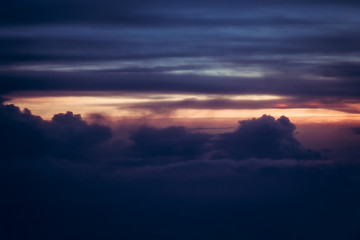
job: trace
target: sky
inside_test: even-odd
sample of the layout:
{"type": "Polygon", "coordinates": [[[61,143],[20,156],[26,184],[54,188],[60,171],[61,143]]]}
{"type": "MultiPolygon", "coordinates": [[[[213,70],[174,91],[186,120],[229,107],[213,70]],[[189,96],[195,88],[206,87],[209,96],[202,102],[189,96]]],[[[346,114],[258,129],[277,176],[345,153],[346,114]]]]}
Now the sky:
{"type": "Polygon", "coordinates": [[[356,240],[360,238],[360,31],[360,2],[351,0],[276,0],[214,1],[164,0],[132,1],[57,0],[49,1],[4,0],[0,10],[0,190],[0,239],[188,239],[333,239],[356,240]]]}

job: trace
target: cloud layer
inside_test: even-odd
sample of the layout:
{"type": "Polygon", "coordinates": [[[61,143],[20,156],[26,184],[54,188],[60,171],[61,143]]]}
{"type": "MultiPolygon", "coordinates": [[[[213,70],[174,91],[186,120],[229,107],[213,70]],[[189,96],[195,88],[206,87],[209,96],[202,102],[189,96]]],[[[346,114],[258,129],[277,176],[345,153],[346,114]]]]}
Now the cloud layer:
{"type": "Polygon", "coordinates": [[[0,109],[1,150],[0,173],[0,237],[4,239],[76,239],[80,238],[95,239],[146,239],[150,238],[163,239],[253,239],[303,239],[309,236],[311,240],[320,238],[353,240],[360,236],[358,225],[359,215],[359,177],[360,170],[357,158],[354,165],[348,162],[317,161],[318,153],[305,148],[295,138],[295,125],[285,116],[276,119],[268,115],[239,122],[239,127],[233,132],[212,135],[198,132],[179,126],[156,128],[148,126],[139,126],[130,132],[129,143],[116,140],[117,132],[104,125],[86,123],[79,115],[69,112],[56,114],[50,121],[43,120],[26,109],[22,111],[17,106],[1,104],[0,109]]]}
{"type": "Polygon", "coordinates": [[[2,152],[2,158],[5,160],[9,158],[18,158],[26,160],[31,158],[51,156],[52,157],[78,159],[86,155],[91,156],[90,152],[95,151],[98,144],[110,139],[112,133],[109,127],[102,126],[94,124],[89,125],[81,119],[80,115],[74,115],[71,111],[64,114],[56,114],[50,122],[42,120],[39,116],[35,116],[27,109],[22,111],[17,107],[13,105],[1,105],[0,110],[0,126],[2,134],[0,139],[2,152]]]}
{"type": "Polygon", "coordinates": [[[295,139],[294,134],[295,126],[284,116],[276,120],[272,117],[264,115],[260,118],[240,122],[240,126],[236,131],[220,135],[214,135],[192,132],[181,126],[173,126],[161,129],[148,126],[140,126],[130,134],[127,144],[112,140],[113,130],[106,126],[86,123],[80,116],[71,112],[55,114],[50,121],[44,121],[40,117],[32,115],[28,108],[23,111],[13,105],[1,105],[0,125],[2,131],[1,142],[3,159],[14,158],[22,158],[51,157],[78,160],[106,160],[106,158],[114,159],[120,162],[124,161],[128,163],[149,165],[156,164],[164,165],[186,160],[195,160],[201,158],[207,158],[213,154],[238,160],[251,158],[292,159],[315,159],[321,157],[317,153],[306,149],[295,139]]]}

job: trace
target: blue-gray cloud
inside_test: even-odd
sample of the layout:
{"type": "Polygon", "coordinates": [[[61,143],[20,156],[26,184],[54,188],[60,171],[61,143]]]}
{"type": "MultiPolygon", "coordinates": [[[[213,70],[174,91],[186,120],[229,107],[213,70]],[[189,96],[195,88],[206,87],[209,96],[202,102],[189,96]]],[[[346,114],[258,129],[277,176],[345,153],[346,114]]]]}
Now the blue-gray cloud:
{"type": "Polygon", "coordinates": [[[141,2],[136,4],[131,1],[108,1],[102,4],[92,1],[82,2],[57,1],[50,3],[43,1],[35,3],[19,0],[14,2],[6,1],[1,11],[0,43],[4,47],[0,48],[0,93],[33,90],[45,91],[52,90],[79,91],[83,90],[104,91],[111,90],[160,92],[196,92],[225,94],[229,93],[240,94],[245,93],[274,94],[319,97],[321,101],[332,96],[338,99],[358,98],[360,36],[358,32],[359,14],[356,1],[270,1],[228,1],[219,3],[215,1],[198,2],[176,1],[170,4],[164,1],[141,2]]]}

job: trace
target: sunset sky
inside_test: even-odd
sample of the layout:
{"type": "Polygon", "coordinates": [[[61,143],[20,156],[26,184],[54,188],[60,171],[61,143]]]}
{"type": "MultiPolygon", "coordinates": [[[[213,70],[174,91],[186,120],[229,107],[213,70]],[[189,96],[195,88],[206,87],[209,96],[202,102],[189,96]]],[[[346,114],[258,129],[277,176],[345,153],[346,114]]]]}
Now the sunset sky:
{"type": "Polygon", "coordinates": [[[0,239],[190,239],[331,239],[360,240],[360,2],[352,0],[244,0],[192,0],[150,0],[146,1],[130,0],[52,0],[5,0],[0,6],[0,174],[2,198],[0,204],[0,239]]]}
{"type": "Polygon", "coordinates": [[[360,34],[357,30],[360,23],[359,8],[355,1],[273,1],[269,2],[255,1],[201,1],[195,2],[179,1],[170,3],[166,1],[108,1],[102,5],[94,1],[77,1],[73,3],[61,1],[44,1],[28,2],[19,0],[6,3],[1,12],[1,58],[0,63],[1,93],[10,103],[29,108],[35,113],[48,118],[57,112],[71,110],[84,114],[102,112],[117,116],[130,116],[152,111],[157,114],[166,111],[177,112],[177,117],[189,117],[187,109],[198,110],[201,117],[257,117],[264,113],[280,116],[286,113],[291,116],[325,116],[324,122],[333,117],[343,120],[358,120],[360,87],[358,83],[359,69],[360,34]]]}

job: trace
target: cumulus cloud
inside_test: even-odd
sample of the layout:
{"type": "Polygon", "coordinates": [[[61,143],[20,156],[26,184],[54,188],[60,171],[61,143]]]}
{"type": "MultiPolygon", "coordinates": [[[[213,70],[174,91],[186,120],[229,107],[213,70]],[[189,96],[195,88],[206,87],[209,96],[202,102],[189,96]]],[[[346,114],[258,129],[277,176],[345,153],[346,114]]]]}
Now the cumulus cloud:
{"type": "Polygon", "coordinates": [[[173,161],[178,160],[191,159],[200,156],[204,153],[204,146],[208,142],[210,135],[203,133],[193,133],[181,126],[174,126],[162,129],[145,126],[138,127],[130,133],[129,139],[132,144],[126,147],[115,140],[110,140],[113,134],[110,127],[97,124],[89,124],[81,118],[80,114],[74,114],[71,112],[55,114],[50,121],[45,121],[41,117],[33,115],[28,108],[22,111],[17,107],[13,105],[0,105],[0,117],[1,143],[2,155],[4,159],[21,158],[32,158],[45,156],[49,156],[58,158],[77,159],[85,158],[89,160],[97,159],[103,157],[119,161],[127,159],[147,159],[152,161],[143,161],[140,165],[156,163],[156,159],[168,158],[173,161]]]}
{"type": "Polygon", "coordinates": [[[222,153],[235,159],[260,158],[282,159],[285,158],[299,159],[320,158],[319,154],[303,147],[300,143],[294,136],[295,126],[287,117],[283,116],[277,119],[271,116],[263,115],[262,117],[249,120],[239,121],[240,125],[237,130],[231,133],[227,133],[220,135],[218,140],[216,140],[216,145],[222,153]]]}
{"type": "Polygon", "coordinates": [[[109,139],[112,135],[110,127],[93,124],[88,124],[82,119],[80,115],[74,115],[71,111],[64,114],[55,114],[51,121],[44,121],[41,117],[32,115],[29,109],[22,111],[17,107],[13,105],[0,105],[0,130],[2,134],[0,139],[3,158],[29,158],[43,156],[49,156],[65,158],[77,158],[87,154],[88,151],[92,151],[99,144],[109,139]]]}
{"type": "Polygon", "coordinates": [[[134,144],[130,147],[131,155],[143,157],[173,157],[178,158],[191,159],[204,153],[204,145],[208,142],[210,135],[203,133],[192,133],[182,126],[172,126],[167,128],[161,129],[143,126],[133,133],[130,137],[134,144]]]}
{"type": "Polygon", "coordinates": [[[359,166],[346,163],[332,164],[322,161],[307,161],[299,162],[286,159],[278,161],[251,159],[241,161],[204,159],[201,155],[217,148],[232,158],[256,157],[260,158],[287,157],[292,158],[307,157],[311,154],[294,139],[295,125],[284,116],[278,119],[268,116],[241,121],[238,129],[230,133],[219,135],[216,144],[210,135],[193,132],[182,127],[157,128],[143,126],[130,133],[131,146],[118,149],[111,136],[109,127],[86,123],[80,116],[70,112],[57,114],[50,121],[46,121],[26,110],[22,111],[14,105],[0,105],[0,159],[19,157],[26,158],[32,157],[37,158],[48,155],[77,159],[81,155],[89,159],[97,158],[94,153],[101,154],[106,161],[108,157],[123,157],[135,162],[140,158],[140,167],[134,168],[110,164],[67,165],[60,161],[0,161],[0,233],[1,239],[51,239],[57,232],[56,239],[78,239],[78,235],[86,239],[153,239],[263,239],[267,237],[273,239],[303,239],[308,236],[323,237],[327,239],[358,239],[360,235],[357,223],[360,215],[359,166]],[[203,159],[197,162],[183,160],[203,159]],[[180,159],[181,163],[171,164],[180,159]]]}
{"type": "Polygon", "coordinates": [[[93,147],[98,144],[104,142],[109,139],[112,135],[111,129],[109,127],[103,126],[96,124],[88,124],[83,120],[79,114],[75,114],[75,115],[71,112],[67,112],[66,114],[62,114],[62,113],[54,115],[49,125],[50,131],[49,129],[50,134],[49,138],[51,138],[55,141],[57,145],[56,150],[60,150],[58,154],[66,156],[69,155],[75,156],[84,151],[93,147]]]}
{"type": "Polygon", "coordinates": [[[131,131],[126,139],[120,141],[114,137],[118,134],[108,126],[97,124],[90,124],[83,120],[80,115],[71,112],[55,114],[50,121],[45,121],[41,117],[33,115],[28,109],[22,111],[14,105],[0,105],[0,121],[2,158],[7,159],[19,158],[28,159],[42,157],[53,157],[59,159],[84,160],[88,162],[99,160],[116,162],[123,166],[165,165],[183,161],[199,159],[207,159],[211,156],[224,157],[232,159],[264,158],[271,159],[312,159],[321,157],[317,152],[304,148],[294,136],[295,126],[289,119],[284,116],[276,120],[272,117],[267,115],[249,120],[241,121],[238,129],[232,132],[218,135],[214,135],[192,131],[182,126],[172,126],[165,128],[157,128],[144,125],[138,126],[131,131]]]}
{"type": "Polygon", "coordinates": [[[2,155],[3,159],[6,158],[10,158],[18,156],[29,157],[43,154],[47,151],[49,142],[44,139],[46,139],[45,134],[43,130],[43,120],[39,117],[32,115],[30,111],[25,109],[22,113],[19,108],[12,105],[0,105],[0,121],[1,137],[0,139],[1,143],[2,155]]]}

